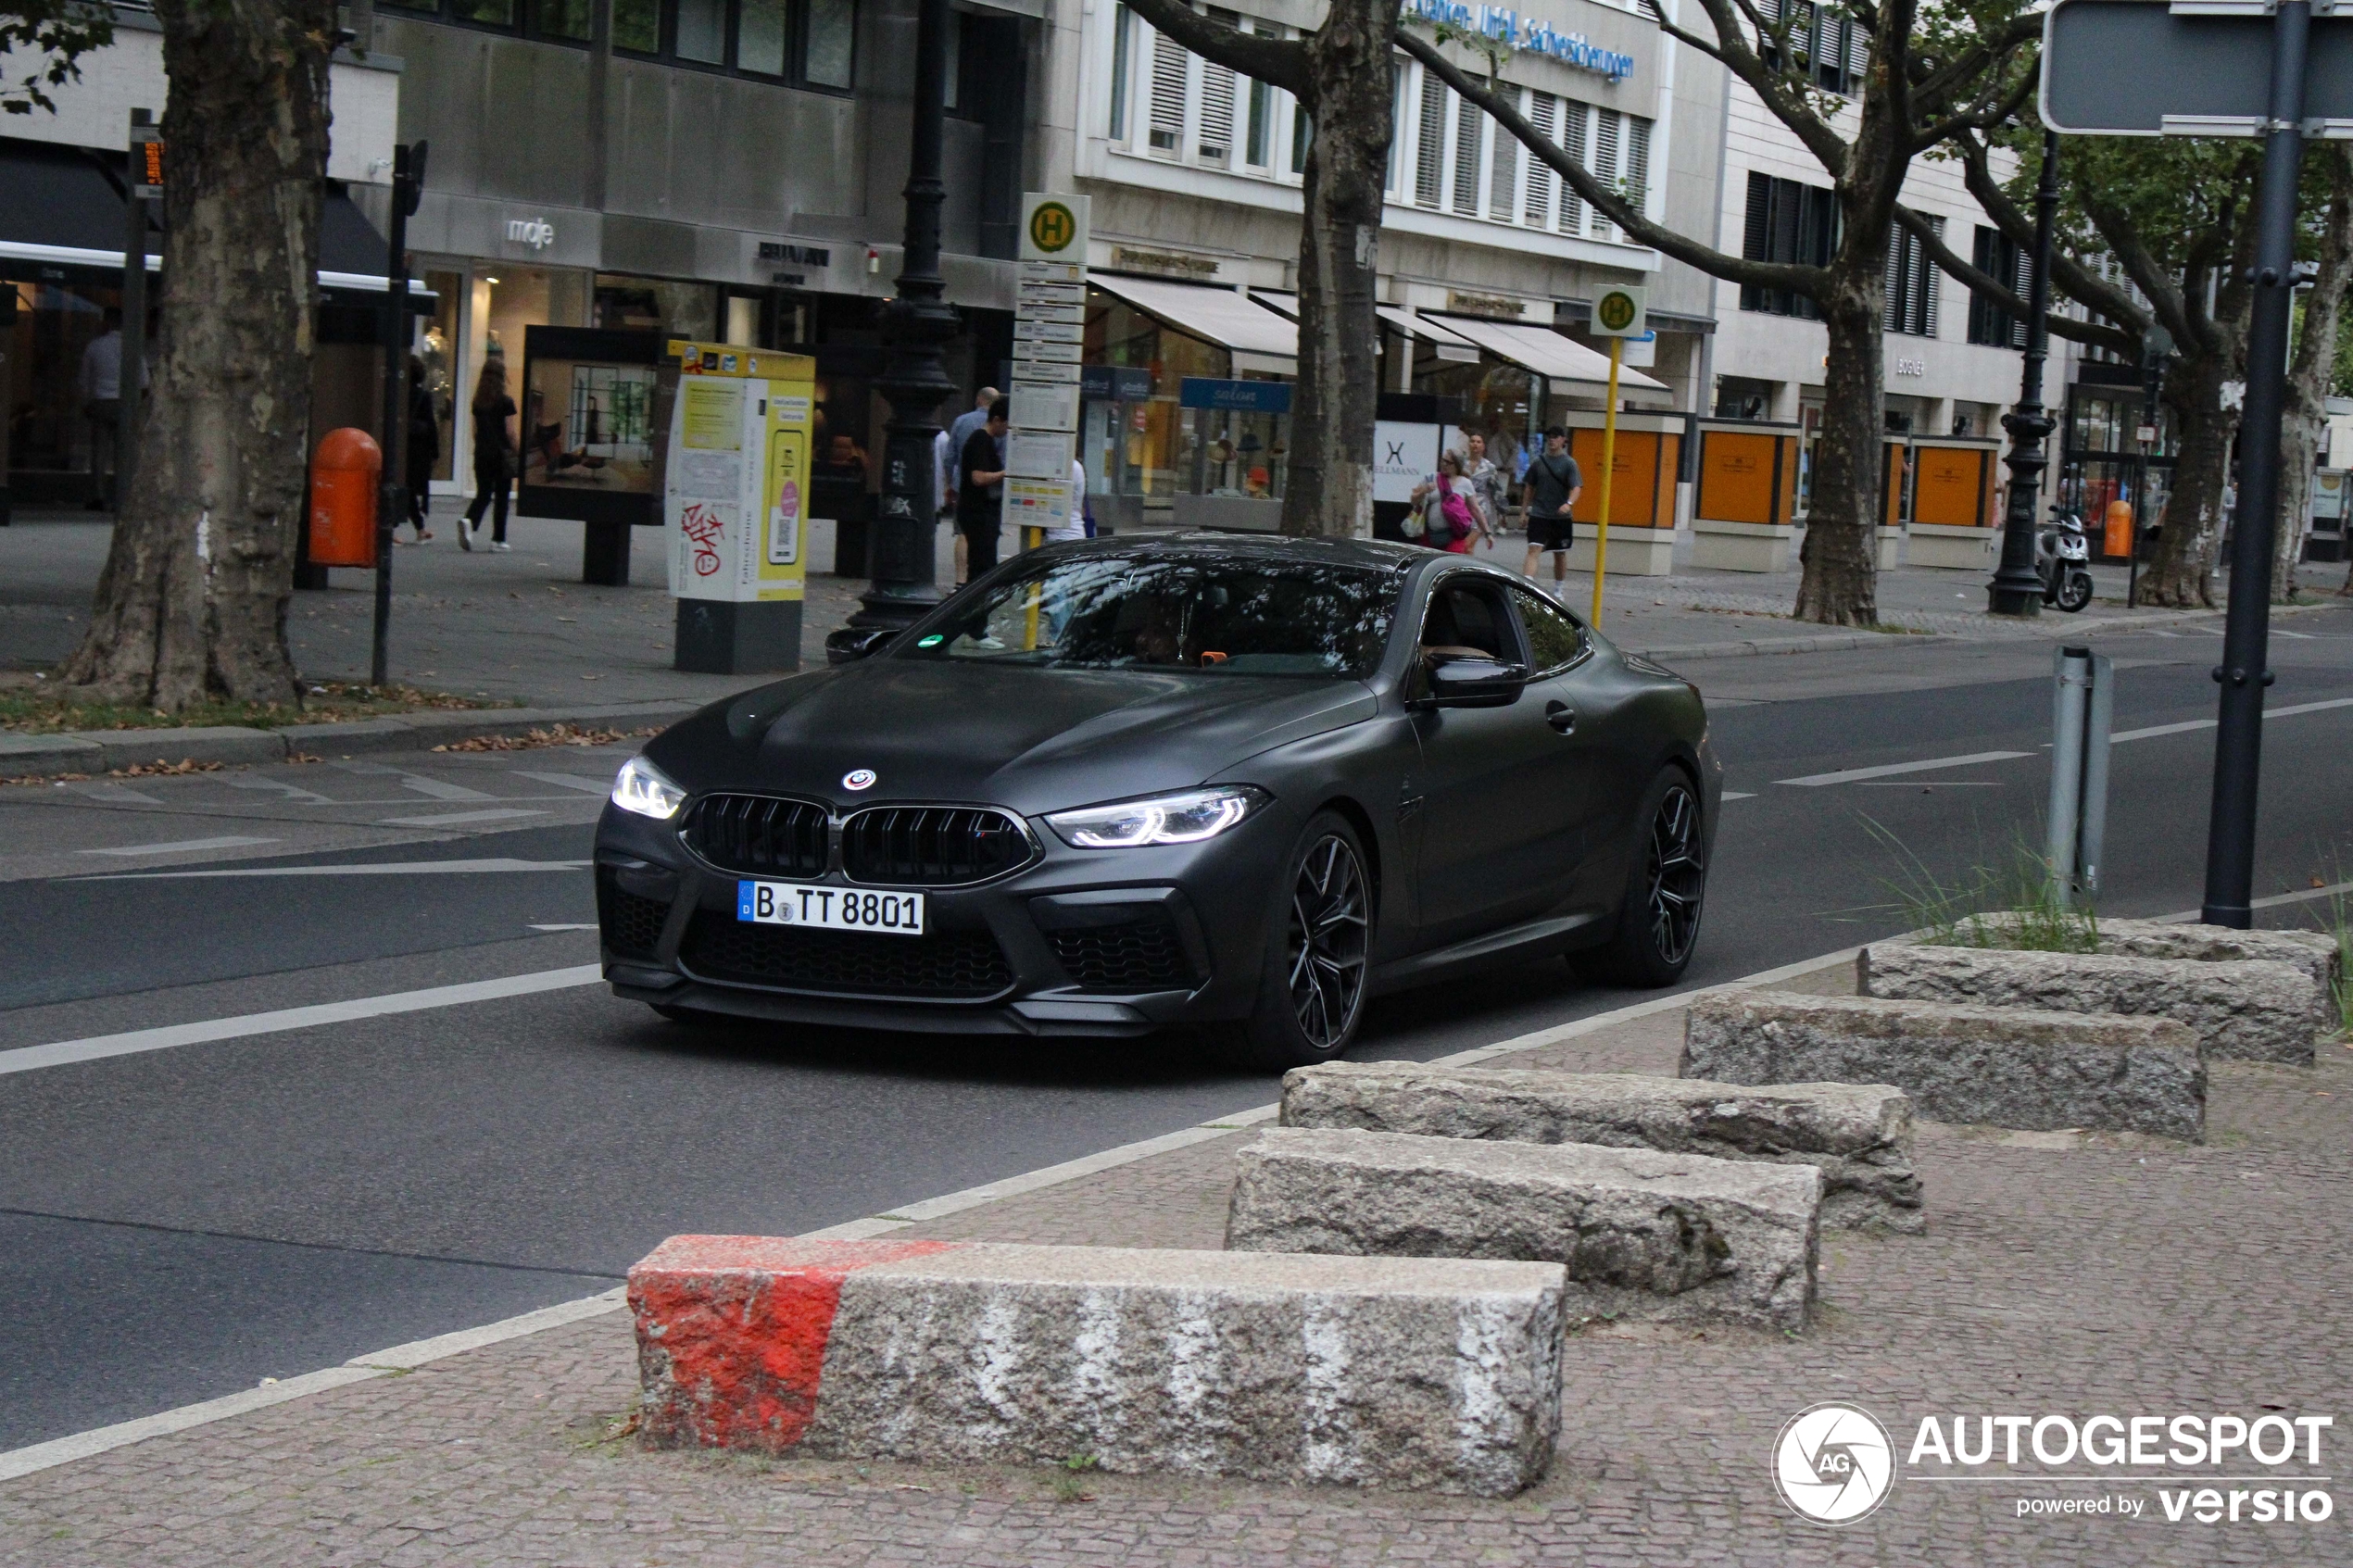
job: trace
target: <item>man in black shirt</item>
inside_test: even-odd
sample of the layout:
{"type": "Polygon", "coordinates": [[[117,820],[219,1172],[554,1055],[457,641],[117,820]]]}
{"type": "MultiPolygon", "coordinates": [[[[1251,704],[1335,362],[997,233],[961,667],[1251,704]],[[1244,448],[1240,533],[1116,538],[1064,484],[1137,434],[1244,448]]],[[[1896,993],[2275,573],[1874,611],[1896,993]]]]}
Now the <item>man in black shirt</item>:
{"type": "Polygon", "coordinates": [[[997,565],[1005,470],[1001,446],[1009,423],[1009,400],[1000,396],[990,406],[986,422],[968,436],[958,458],[958,495],[955,512],[956,527],[966,542],[969,578],[978,578],[997,565]]]}
{"type": "Polygon", "coordinates": [[[1542,453],[1531,461],[1525,477],[1529,546],[1522,574],[1534,578],[1541,553],[1552,554],[1554,583],[1565,581],[1567,558],[1573,535],[1571,509],[1581,495],[1581,475],[1577,463],[1567,452],[1567,431],[1555,425],[1546,430],[1542,453]]]}

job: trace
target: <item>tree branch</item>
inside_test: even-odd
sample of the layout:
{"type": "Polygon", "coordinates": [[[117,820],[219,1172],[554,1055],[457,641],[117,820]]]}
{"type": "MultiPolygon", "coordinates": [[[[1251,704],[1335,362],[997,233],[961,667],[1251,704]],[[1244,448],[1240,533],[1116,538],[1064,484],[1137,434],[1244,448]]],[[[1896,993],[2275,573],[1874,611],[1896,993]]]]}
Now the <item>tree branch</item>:
{"type": "MultiPolygon", "coordinates": [[[[1788,70],[1768,66],[1750,45],[1729,0],[1695,0],[1708,16],[1718,40],[1713,50],[1667,19],[1661,0],[1642,0],[1657,25],[1669,36],[1710,53],[1755,93],[1763,106],[1792,131],[1835,180],[1844,175],[1849,160],[1850,145],[1803,101],[1792,94],[1788,70]]],[[[1782,61],[1791,59],[1786,19],[1773,36],[1782,61]]]]}
{"type": "Polygon", "coordinates": [[[1154,28],[1202,58],[1292,94],[1313,110],[1314,90],[1305,41],[1266,38],[1223,24],[1193,11],[1177,0],[1126,0],[1130,9],[1154,28]]]}
{"type": "Polygon", "coordinates": [[[1538,131],[1515,105],[1446,59],[1434,43],[1411,28],[1399,28],[1398,44],[1465,99],[1479,107],[1563,178],[1578,194],[1636,240],[1712,276],[1741,284],[1817,295],[1828,285],[1828,270],[1801,264],[1753,261],[1721,253],[1650,220],[1538,131]]]}
{"type": "MultiPolygon", "coordinates": [[[[2031,314],[2031,305],[2009,286],[1952,252],[1931,224],[1916,211],[1899,205],[1894,213],[1897,223],[1921,242],[1924,252],[1946,273],[1963,283],[1977,296],[1995,304],[2015,318],[2023,320],[2031,314]]],[[[2140,352],[2140,334],[2146,323],[2145,316],[2135,317],[2126,328],[2079,320],[2055,310],[2045,312],[2045,324],[2052,334],[2110,349],[2129,357],[2140,352]]]]}
{"type": "MultiPolygon", "coordinates": [[[[2056,243],[2051,257],[2053,284],[2063,294],[2114,321],[2145,323],[2151,312],[2127,292],[2098,275],[2056,243]]],[[[2034,244],[2034,226],[1991,175],[1987,146],[1965,133],[1955,138],[1962,153],[1966,187],[2000,231],[2015,244],[2031,252],[2034,244]]],[[[2186,343],[2171,320],[2166,320],[2167,328],[2186,343]]],[[[2143,286],[2152,302],[2164,296],[2143,286]]],[[[2160,320],[2167,319],[2161,307],[2156,312],[2160,320]]]]}

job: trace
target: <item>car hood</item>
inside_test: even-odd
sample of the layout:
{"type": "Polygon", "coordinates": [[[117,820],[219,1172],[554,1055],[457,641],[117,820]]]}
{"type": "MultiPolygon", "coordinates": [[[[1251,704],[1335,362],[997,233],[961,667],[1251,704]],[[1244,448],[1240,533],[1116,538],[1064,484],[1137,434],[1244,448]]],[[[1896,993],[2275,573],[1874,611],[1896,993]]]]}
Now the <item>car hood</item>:
{"type": "Polygon", "coordinates": [[[887,657],[786,680],[713,707],[661,736],[648,750],[652,759],[689,790],[757,788],[807,796],[850,807],[895,801],[969,801],[1000,804],[1027,815],[1233,778],[1230,770],[1264,750],[1371,717],[1378,705],[1359,682],[1106,671],[1045,671],[887,657]],[[877,775],[870,789],[845,789],[844,775],[862,768],[877,775]]]}

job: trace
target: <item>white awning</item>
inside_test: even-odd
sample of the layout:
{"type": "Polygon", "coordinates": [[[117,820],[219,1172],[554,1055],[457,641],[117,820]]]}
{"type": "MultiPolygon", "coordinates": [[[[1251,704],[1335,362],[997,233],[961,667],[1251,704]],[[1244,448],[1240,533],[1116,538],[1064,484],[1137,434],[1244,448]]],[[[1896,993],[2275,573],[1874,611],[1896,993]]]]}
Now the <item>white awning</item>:
{"type": "MultiPolygon", "coordinates": [[[[1550,329],[1464,317],[1445,317],[1442,327],[1478,345],[1489,353],[1554,382],[1605,389],[1608,378],[1608,358],[1550,329]]],[[[1665,393],[1671,390],[1662,383],[1634,369],[1620,367],[1620,388],[1665,393]]]]}
{"type": "Polygon", "coordinates": [[[1297,375],[1297,324],[1236,290],[1092,272],[1088,282],[1178,331],[1232,351],[1234,371],[1297,375]]]}
{"type": "Polygon", "coordinates": [[[1254,289],[1250,292],[1256,302],[1296,322],[1300,313],[1299,297],[1295,293],[1254,289]]]}
{"type": "Polygon", "coordinates": [[[1469,339],[1430,320],[1400,307],[1378,306],[1377,311],[1381,320],[1408,337],[1418,338],[1433,346],[1437,358],[1444,361],[1475,362],[1479,356],[1479,346],[1469,339]]]}
{"type": "MultiPolygon", "coordinates": [[[[0,240],[0,264],[10,261],[121,270],[124,252],[50,245],[25,242],[0,240]]],[[[316,274],[320,288],[387,293],[390,282],[384,276],[321,270],[316,274]]],[[[409,295],[415,299],[431,299],[438,297],[419,280],[411,279],[409,295]]],[[[152,253],[145,257],[146,271],[156,274],[161,270],[162,257],[152,253]]]]}

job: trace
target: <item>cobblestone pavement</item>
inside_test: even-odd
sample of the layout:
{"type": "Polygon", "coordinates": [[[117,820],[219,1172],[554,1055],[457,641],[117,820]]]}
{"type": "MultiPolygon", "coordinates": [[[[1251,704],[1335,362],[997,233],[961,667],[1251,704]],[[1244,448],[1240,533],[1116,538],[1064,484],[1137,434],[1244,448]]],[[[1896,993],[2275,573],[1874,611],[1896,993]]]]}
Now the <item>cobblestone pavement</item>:
{"type": "MultiPolygon", "coordinates": [[[[1821,1317],[1802,1338],[1719,1329],[1593,1326],[1568,1344],[1564,1443],[1551,1477],[1522,1498],[1495,1502],[1075,1473],[1045,1464],[959,1470],[644,1452],[619,1432],[635,1393],[629,1321],[619,1311],[0,1484],[0,1564],[35,1568],[406,1564],[1209,1564],[2320,1563],[2353,1561],[2343,1519],[2289,1524],[2166,1523],[2154,1478],[2056,1483],[2024,1474],[1941,1486],[1906,1474],[1876,1515],[1842,1532],[1802,1524],[1776,1499],[1766,1457],[1781,1423],[1818,1400],[1853,1400],[1881,1417],[1904,1449],[1923,1415],[2333,1414],[2336,1445],[2352,1424],[2353,1050],[2331,1046],[2314,1070],[2215,1063],[2209,1145],[1927,1126],[1917,1150],[1931,1225],[1920,1237],[1825,1236],[1821,1317]],[[2020,1518],[2020,1499],[2136,1499],[2142,1517],[2020,1518]]],[[[1216,1247],[1238,1133],[960,1214],[911,1234],[1049,1242],[1216,1247]]],[[[1508,1059],[1541,1067],[1673,1072],[1681,1013],[1667,1010],[1508,1059]]],[[[1806,989],[1839,989],[1843,974],[1825,971],[1806,989]]]]}

